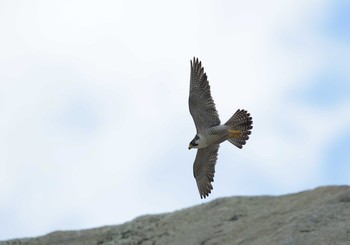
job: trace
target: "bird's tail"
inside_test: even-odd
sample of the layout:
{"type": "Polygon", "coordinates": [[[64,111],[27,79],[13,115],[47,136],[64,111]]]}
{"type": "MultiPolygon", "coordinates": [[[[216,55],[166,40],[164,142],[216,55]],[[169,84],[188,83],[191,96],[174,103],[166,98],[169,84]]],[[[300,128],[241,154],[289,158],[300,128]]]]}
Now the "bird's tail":
{"type": "Polygon", "coordinates": [[[245,145],[247,140],[249,139],[249,135],[251,134],[252,124],[252,118],[249,113],[245,110],[240,110],[240,109],[235,112],[235,114],[224,124],[229,128],[228,130],[230,134],[228,141],[234,145],[239,148],[242,148],[244,144],[245,145]]]}

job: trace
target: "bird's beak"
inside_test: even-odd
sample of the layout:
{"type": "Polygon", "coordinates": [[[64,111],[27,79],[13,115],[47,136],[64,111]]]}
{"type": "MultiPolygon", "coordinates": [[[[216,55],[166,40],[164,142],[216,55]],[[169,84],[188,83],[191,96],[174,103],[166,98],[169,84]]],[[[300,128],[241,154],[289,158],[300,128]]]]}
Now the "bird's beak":
{"type": "Polygon", "coordinates": [[[192,147],[191,143],[190,145],[189,143],[188,149],[190,150],[192,147]]]}

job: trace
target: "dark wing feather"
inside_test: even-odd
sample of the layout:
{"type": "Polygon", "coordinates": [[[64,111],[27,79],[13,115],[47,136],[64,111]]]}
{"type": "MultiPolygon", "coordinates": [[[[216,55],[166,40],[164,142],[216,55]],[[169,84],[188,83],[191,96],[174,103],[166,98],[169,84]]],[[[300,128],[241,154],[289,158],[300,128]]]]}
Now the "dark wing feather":
{"type": "Polygon", "coordinates": [[[200,194],[200,198],[206,198],[209,194],[213,188],[211,182],[215,181],[214,180],[215,166],[218,154],[219,144],[210,146],[198,150],[193,167],[194,176],[196,180],[198,189],[200,194]]]}
{"type": "Polygon", "coordinates": [[[201,64],[196,57],[191,62],[190,92],[189,99],[189,106],[190,112],[193,118],[197,131],[200,132],[204,129],[214,126],[220,125],[218,113],[215,107],[215,104],[211,96],[210,87],[206,74],[201,64]]]}

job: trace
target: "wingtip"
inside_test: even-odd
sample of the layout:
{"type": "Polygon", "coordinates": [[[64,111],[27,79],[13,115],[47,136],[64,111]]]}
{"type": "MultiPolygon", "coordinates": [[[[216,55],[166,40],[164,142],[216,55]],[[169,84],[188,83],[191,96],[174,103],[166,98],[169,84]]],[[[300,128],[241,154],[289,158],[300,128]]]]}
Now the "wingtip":
{"type": "Polygon", "coordinates": [[[191,62],[192,65],[192,60],[193,62],[193,64],[199,64],[197,63],[201,64],[201,63],[197,57],[193,56],[193,60],[192,59],[191,62]]]}
{"type": "Polygon", "coordinates": [[[201,195],[201,199],[206,199],[209,195],[209,193],[205,194],[203,194],[201,195]]]}

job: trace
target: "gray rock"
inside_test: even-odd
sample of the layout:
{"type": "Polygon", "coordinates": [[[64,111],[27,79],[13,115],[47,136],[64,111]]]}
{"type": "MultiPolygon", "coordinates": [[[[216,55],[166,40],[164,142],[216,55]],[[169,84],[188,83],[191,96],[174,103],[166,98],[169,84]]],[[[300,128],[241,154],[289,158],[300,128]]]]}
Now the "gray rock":
{"type": "Polygon", "coordinates": [[[312,244],[323,245],[350,245],[350,186],[329,186],[290,195],[277,196],[237,197],[221,198],[208,203],[166,214],[142,216],[124,224],[79,231],[57,231],[41,237],[22,239],[18,239],[0,242],[0,245],[38,245],[42,244],[59,245],[134,245],[138,244],[147,245],[171,244],[176,245],[196,244],[207,245],[219,244],[242,245],[308,245],[312,244]]]}

